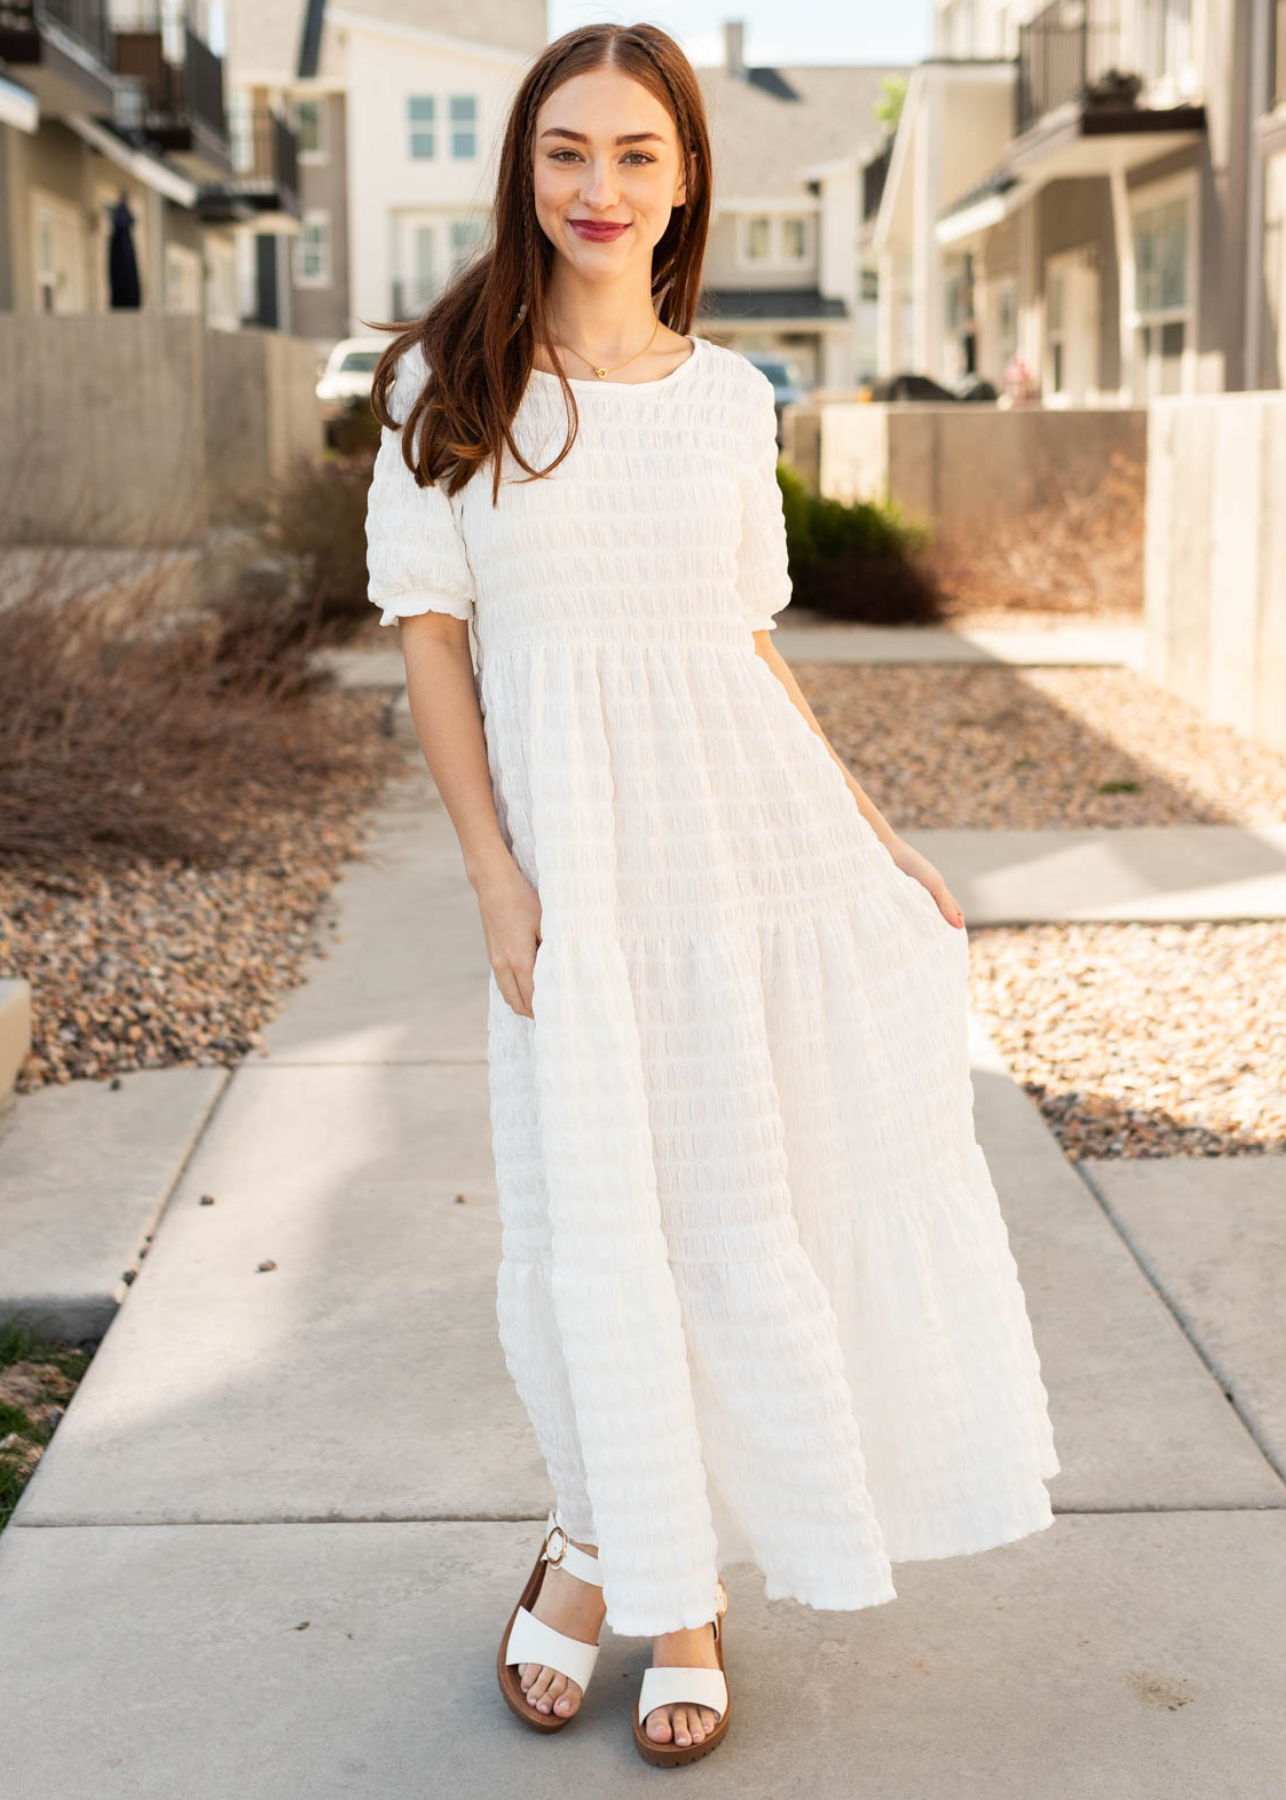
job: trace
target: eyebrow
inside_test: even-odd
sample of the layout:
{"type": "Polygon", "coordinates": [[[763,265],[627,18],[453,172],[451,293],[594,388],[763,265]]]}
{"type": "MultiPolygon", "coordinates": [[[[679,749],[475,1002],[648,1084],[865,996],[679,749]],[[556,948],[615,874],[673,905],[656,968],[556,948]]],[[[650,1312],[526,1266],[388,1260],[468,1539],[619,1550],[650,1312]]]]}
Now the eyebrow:
{"type": "MultiPolygon", "coordinates": [[[[564,127],[550,127],[540,134],[542,138],[553,136],[567,138],[585,145],[589,142],[587,135],[564,127]]],[[[651,131],[644,131],[639,133],[618,135],[613,141],[617,145],[653,140],[658,142],[662,141],[659,133],[651,131]]]]}

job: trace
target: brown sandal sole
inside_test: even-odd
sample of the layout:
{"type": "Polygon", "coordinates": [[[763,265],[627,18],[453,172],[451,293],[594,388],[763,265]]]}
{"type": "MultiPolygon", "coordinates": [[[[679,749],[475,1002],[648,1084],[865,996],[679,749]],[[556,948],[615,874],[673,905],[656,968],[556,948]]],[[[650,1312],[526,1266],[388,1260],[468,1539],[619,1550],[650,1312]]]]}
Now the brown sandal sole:
{"type": "MultiPolygon", "coordinates": [[[[728,1704],[716,1724],[701,1743],[691,1743],[685,1746],[655,1743],[647,1737],[642,1725],[637,1700],[634,1708],[633,1725],[635,1743],[640,1755],[651,1765],[661,1767],[686,1765],[702,1758],[717,1748],[726,1734],[732,1711],[731,1698],[729,1694],[728,1704]]],[[[720,1672],[726,1674],[723,1651],[723,1615],[721,1615],[719,1629],[715,1639],[716,1660],[720,1672]]]]}
{"type": "Polygon", "coordinates": [[[578,1716],[580,1710],[566,1717],[539,1714],[528,1702],[520,1684],[516,1665],[505,1663],[504,1659],[511,1631],[520,1608],[525,1607],[530,1611],[534,1607],[543,1583],[545,1569],[551,1565],[544,1560],[543,1545],[527,1582],[507,1622],[501,1637],[496,1658],[497,1676],[501,1694],[511,1711],[528,1727],[547,1734],[561,1730],[578,1716]]]}

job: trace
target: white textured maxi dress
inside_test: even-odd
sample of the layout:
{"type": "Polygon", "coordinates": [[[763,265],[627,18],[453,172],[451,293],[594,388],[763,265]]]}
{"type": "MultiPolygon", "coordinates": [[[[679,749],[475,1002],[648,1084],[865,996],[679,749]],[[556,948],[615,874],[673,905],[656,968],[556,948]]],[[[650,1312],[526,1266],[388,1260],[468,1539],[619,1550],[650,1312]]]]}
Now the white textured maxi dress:
{"type": "MultiPolygon", "coordinates": [[[[966,1014],[967,937],[892,860],[859,810],[843,776],[752,642],[790,597],[770,382],[742,355],[702,339],[669,377],[640,385],[578,380],[579,439],[552,477],[526,482],[508,453],[498,507],[485,470],[456,495],[417,486],[386,429],[368,499],[369,594],[386,622],[433,609],[473,621],[492,789],[505,841],[542,902],[531,1020],[513,1012],[490,977],[488,1070],[503,1245],[497,1292],[499,1335],[570,1533],[599,1546],[609,1626],[645,1636],[710,1619],[716,1567],[752,1558],[771,1597],[852,1610],[893,1599],[892,1562],[982,1551],[1052,1523],[1046,1480],[1060,1470],[1026,1306],[992,1180],[974,1134],[966,1014]]],[[[538,469],[562,446],[567,418],[557,378],[534,370],[515,421],[515,438],[538,469]]],[[[391,411],[403,421],[425,370],[418,349],[401,358],[391,411]]]]}

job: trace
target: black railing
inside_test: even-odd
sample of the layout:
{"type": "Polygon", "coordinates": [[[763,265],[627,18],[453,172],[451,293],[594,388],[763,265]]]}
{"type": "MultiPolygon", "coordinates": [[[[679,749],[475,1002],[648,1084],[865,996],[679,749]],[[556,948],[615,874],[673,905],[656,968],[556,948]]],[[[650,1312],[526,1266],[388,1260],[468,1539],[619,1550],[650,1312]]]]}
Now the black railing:
{"type": "Polygon", "coordinates": [[[872,162],[866,165],[862,172],[862,217],[864,222],[873,219],[879,211],[891,163],[893,150],[893,141],[891,137],[881,154],[872,162]]]}
{"type": "Polygon", "coordinates": [[[111,25],[107,0],[0,0],[0,33],[6,40],[5,54],[17,60],[35,60],[39,38],[51,25],[92,53],[107,69],[111,67],[111,25]],[[17,40],[29,37],[33,46],[33,56],[24,59],[17,40]]]}
{"type": "Polygon", "coordinates": [[[240,194],[298,212],[298,136],[283,118],[265,108],[256,108],[240,147],[241,157],[231,186],[240,194]]]}
{"type": "Polygon", "coordinates": [[[115,65],[117,74],[127,78],[118,95],[117,123],[139,127],[176,149],[183,146],[168,140],[199,125],[226,143],[227,125],[224,102],[222,61],[190,27],[183,31],[183,62],[172,62],[166,55],[162,34],[141,28],[115,32],[115,65]]]}
{"type": "Polygon", "coordinates": [[[1020,29],[1016,102],[1016,132],[1022,133],[1049,112],[1066,103],[1098,95],[1128,104],[1138,91],[1138,83],[1122,72],[1123,33],[1120,4],[1112,0],[1053,0],[1020,29]]]}
{"type": "Polygon", "coordinates": [[[222,137],[227,136],[227,123],[224,98],[223,61],[190,27],[185,32],[184,97],[189,114],[222,137]]]}

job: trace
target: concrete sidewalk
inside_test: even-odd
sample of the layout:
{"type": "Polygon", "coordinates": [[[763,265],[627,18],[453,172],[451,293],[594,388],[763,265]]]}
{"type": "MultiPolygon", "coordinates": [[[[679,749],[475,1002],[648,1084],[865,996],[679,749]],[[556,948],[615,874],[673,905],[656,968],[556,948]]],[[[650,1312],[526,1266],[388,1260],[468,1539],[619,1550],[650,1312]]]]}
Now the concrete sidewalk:
{"type": "MultiPolygon", "coordinates": [[[[491,1667],[499,1632],[537,1547],[548,1495],[542,1466],[498,1349],[493,1305],[499,1232],[487,1126],[484,941],[449,822],[423,770],[400,789],[327,907],[342,936],[224,1090],[163,1215],[148,1256],[0,1544],[0,1786],[45,1800],[201,1800],[234,1792],[240,1800],[449,1800],[644,1793],[658,1778],[633,1751],[628,1719],[648,1645],[609,1637],[583,1716],[551,1743],[526,1732],[501,1707],[491,1667]]],[[[1277,1466],[1281,1388],[1266,1294],[1250,1334],[1220,1333],[1220,1310],[1238,1303],[1235,1281],[1213,1295],[1164,1234],[1164,1206],[1137,1192],[1099,1200],[1065,1158],[975,1026],[976,1112],[1028,1296],[1064,1470],[1051,1485],[1058,1517],[1052,1530],[979,1556],[897,1566],[898,1603],[849,1615],[767,1602],[752,1570],[729,1571],[728,1667],[739,1716],[726,1745],[693,1776],[707,1793],[761,1800],[877,1794],[891,1800],[1153,1800],[1279,1800],[1286,1488],[1277,1466]]],[[[1211,1251],[1240,1254],[1212,1224],[1211,1251]]]]}

